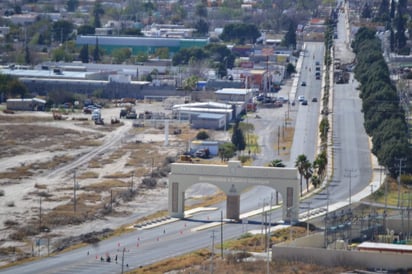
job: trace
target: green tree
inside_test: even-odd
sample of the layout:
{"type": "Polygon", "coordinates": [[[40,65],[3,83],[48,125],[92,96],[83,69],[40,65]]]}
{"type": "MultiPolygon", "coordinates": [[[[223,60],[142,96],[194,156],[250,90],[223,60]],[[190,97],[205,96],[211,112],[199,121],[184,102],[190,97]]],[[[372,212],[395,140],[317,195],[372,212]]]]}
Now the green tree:
{"type": "Polygon", "coordinates": [[[161,59],[168,59],[170,54],[168,48],[157,48],[155,51],[155,56],[156,56],[161,59]]]}
{"type": "Polygon", "coordinates": [[[196,136],[196,139],[199,140],[204,140],[209,139],[210,136],[209,135],[206,131],[202,130],[203,131],[199,131],[196,136]]]}
{"type": "Polygon", "coordinates": [[[314,174],[311,178],[311,182],[314,187],[314,188],[318,188],[320,186],[321,182],[321,180],[319,176],[315,175],[314,174]]]}
{"type": "Polygon", "coordinates": [[[187,91],[192,91],[196,89],[197,83],[200,80],[198,76],[191,76],[189,77],[183,81],[183,89],[187,91]]]}
{"type": "Polygon", "coordinates": [[[296,26],[292,20],[290,20],[289,25],[288,31],[286,33],[283,39],[282,44],[287,47],[294,49],[296,48],[296,26]]]}
{"type": "Polygon", "coordinates": [[[100,61],[100,52],[98,39],[96,36],[95,48],[94,46],[93,53],[93,61],[96,62],[100,61]]]}
{"type": "Polygon", "coordinates": [[[100,16],[104,14],[104,10],[99,0],[95,1],[93,9],[93,25],[95,28],[99,28],[101,27],[101,23],[100,16]]]}
{"type": "Polygon", "coordinates": [[[228,42],[230,41],[234,41],[238,43],[243,44],[246,42],[251,43],[255,43],[257,38],[258,38],[262,35],[261,34],[257,27],[253,24],[236,23],[233,23],[225,25],[222,33],[219,37],[224,41],[228,42]]]}
{"type": "Polygon", "coordinates": [[[72,23],[68,21],[62,20],[55,22],[52,26],[52,30],[54,38],[54,40],[61,41],[59,42],[63,44],[66,40],[67,41],[69,36],[73,31],[74,27],[72,23]]]}
{"type": "Polygon", "coordinates": [[[9,83],[9,92],[13,97],[17,97],[24,98],[27,96],[28,92],[28,90],[26,86],[17,79],[12,79],[9,83]]]}
{"type": "Polygon", "coordinates": [[[79,55],[79,59],[84,63],[88,63],[89,61],[89,48],[87,44],[85,45],[83,45],[80,51],[79,55]]]}
{"type": "Polygon", "coordinates": [[[146,53],[138,53],[136,57],[136,61],[139,62],[146,62],[148,59],[148,54],[146,53]]]}
{"type": "Polygon", "coordinates": [[[118,48],[120,49],[115,49],[112,51],[112,55],[114,63],[118,64],[122,64],[123,63],[131,57],[131,49],[127,48],[118,48]]]}
{"type": "Polygon", "coordinates": [[[372,16],[372,10],[369,4],[368,3],[364,3],[366,4],[364,5],[361,13],[361,17],[364,18],[371,18],[372,16]]]}
{"type": "Polygon", "coordinates": [[[319,153],[313,163],[313,168],[317,171],[315,172],[319,175],[322,179],[325,174],[327,165],[327,155],[326,151],[321,151],[323,152],[319,153]]]}
{"type": "Polygon", "coordinates": [[[28,45],[26,45],[25,48],[25,52],[24,56],[25,64],[30,64],[32,63],[30,51],[28,45]]]}
{"type": "Polygon", "coordinates": [[[203,3],[198,3],[195,8],[195,12],[196,16],[206,18],[208,15],[207,6],[203,3]]]}
{"type": "Polygon", "coordinates": [[[78,27],[77,31],[78,35],[94,35],[95,33],[95,27],[94,27],[90,25],[83,25],[79,27],[78,27]]]}
{"type": "Polygon", "coordinates": [[[295,162],[295,166],[298,170],[298,172],[300,175],[300,194],[302,197],[303,193],[303,177],[305,177],[306,178],[309,171],[308,169],[310,169],[311,165],[309,161],[306,156],[307,155],[301,154],[300,156],[299,154],[295,162]]]}
{"type": "Polygon", "coordinates": [[[293,64],[289,63],[288,63],[286,67],[286,71],[288,75],[290,75],[296,72],[295,66],[293,64]]]}
{"type": "Polygon", "coordinates": [[[16,78],[12,76],[0,74],[0,89],[1,93],[0,94],[4,95],[5,97],[16,98],[25,98],[28,93],[28,91],[27,87],[16,78]]]}
{"type": "Polygon", "coordinates": [[[79,5],[79,0],[68,0],[67,3],[67,10],[70,12],[75,12],[79,5]]]}
{"type": "Polygon", "coordinates": [[[239,151],[243,151],[246,147],[246,143],[244,135],[242,130],[239,125],[239,122],[236,122],[234,126],[232,135],[231,139],[232,143],[236,148],[239,151]]]}
{"type": "Polygon", "coordinates": [[[125,28],[127,29],[122,29],[120,33],[123,35],[136,36],[144,36],[144,35],[141,31],[141,29],[137,28],[125,28]]]}
{"type": "Polygon", "coordinates": [[[62,61],[66,62],[70,62],[73,61],[73,57],[67,52],[65,50],[63,47],[61,47],[54,49],[52,52],[52,60],[56,62],[62,61]]]}
{"type": "Polygon", "coordinates": [[[195,22],[194,28],[196,29],[196,34],[199,35],[199,36],[208,34],[209,30],[209,24],[205,19],[201,18],[195,22]]]}
{"type": "Polygon", "coordinates": [[[224,144],[220,144],[219,147],[218,152],[221,159],[221,161],[227,161],[235,155],[236,147],[231,143],[222,143],[224,144]]]}

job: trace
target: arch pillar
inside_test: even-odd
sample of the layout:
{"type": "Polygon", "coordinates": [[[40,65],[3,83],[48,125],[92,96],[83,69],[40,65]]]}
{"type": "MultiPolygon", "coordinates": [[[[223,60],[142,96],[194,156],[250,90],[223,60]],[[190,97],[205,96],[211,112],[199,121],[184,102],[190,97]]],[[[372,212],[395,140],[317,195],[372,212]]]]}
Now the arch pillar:
{"type": "Polygon", "coordinates": [[[178,182],[171,182],[171,184],[169,187],[169,213],[171,217],[182,218],[184,218],[184,207],[185,193],[181,188],[180,190],[180,186],[178,182]]]}
{"type": "Polygon", "coordinates": [[[226,206],[226,218],[228,219],[239,220],[240,218],[240,195],[227,195],[226,206]]]}

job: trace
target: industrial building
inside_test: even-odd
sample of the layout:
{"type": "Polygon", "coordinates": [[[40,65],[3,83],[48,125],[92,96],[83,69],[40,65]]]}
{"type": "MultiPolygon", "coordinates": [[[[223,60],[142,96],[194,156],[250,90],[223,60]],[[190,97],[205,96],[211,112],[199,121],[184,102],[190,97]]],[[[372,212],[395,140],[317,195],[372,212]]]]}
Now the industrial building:
{"type": "Polygon", "coordinates": [[[10,99],[6,100],[7,110],[12,110],[12,111],[16,110],[21,111],[43,111],[45,108],[46,101],[41,99],[35,98],[24,98],[20,99],[10,99]]]}
{"type": "Polygon", "coordinates": [[[155,53],[156,50],[162,48],[167,48],[172,55],[180,50],[184,48],[199,47],[204,47],[209,43],[209,39],[192,39],[172,38],[152,37],[108,36],[81,35],[77,36],[76,45],[80,47],[84,45],[93,46],[97,45],[110,54],[114,49],[128,48],[132,50],[132,54],[135,55],[139,53],[146,53],[150,54],[155,53]]]}

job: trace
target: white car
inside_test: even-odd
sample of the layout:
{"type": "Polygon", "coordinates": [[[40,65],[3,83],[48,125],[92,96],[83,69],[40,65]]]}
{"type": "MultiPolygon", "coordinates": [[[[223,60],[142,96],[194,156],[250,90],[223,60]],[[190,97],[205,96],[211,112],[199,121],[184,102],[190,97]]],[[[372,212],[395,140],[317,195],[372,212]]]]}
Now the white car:
{"type": "Polygon", "coordinates": [[[305,97],[303,95],[299,95],[301,96],[298,96],[298,101],[301,102],[305,100],[305,97]]]}

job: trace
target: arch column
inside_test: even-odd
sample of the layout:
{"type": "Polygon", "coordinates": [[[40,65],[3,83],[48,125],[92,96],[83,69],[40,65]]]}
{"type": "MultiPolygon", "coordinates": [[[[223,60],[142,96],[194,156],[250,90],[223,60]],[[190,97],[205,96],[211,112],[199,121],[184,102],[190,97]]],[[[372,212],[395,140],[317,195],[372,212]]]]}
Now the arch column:
{"type": "Polygon", "coordinates": [[[184,218],[184,209],[185,203],[184,205],[185,196],[185,192],[181,189],[180,188],[180,184],[177,182],[172,182],[169,191],[169,203],[168,209],[169,207],[169,213],[171,217],[182,218],[184,218]]]}
{"type": "Polygon", "coordinates": [[[227,195],[226,206],[226,217],[227,219],[238,220],[240,219],[240,195],[227,195]]]}

